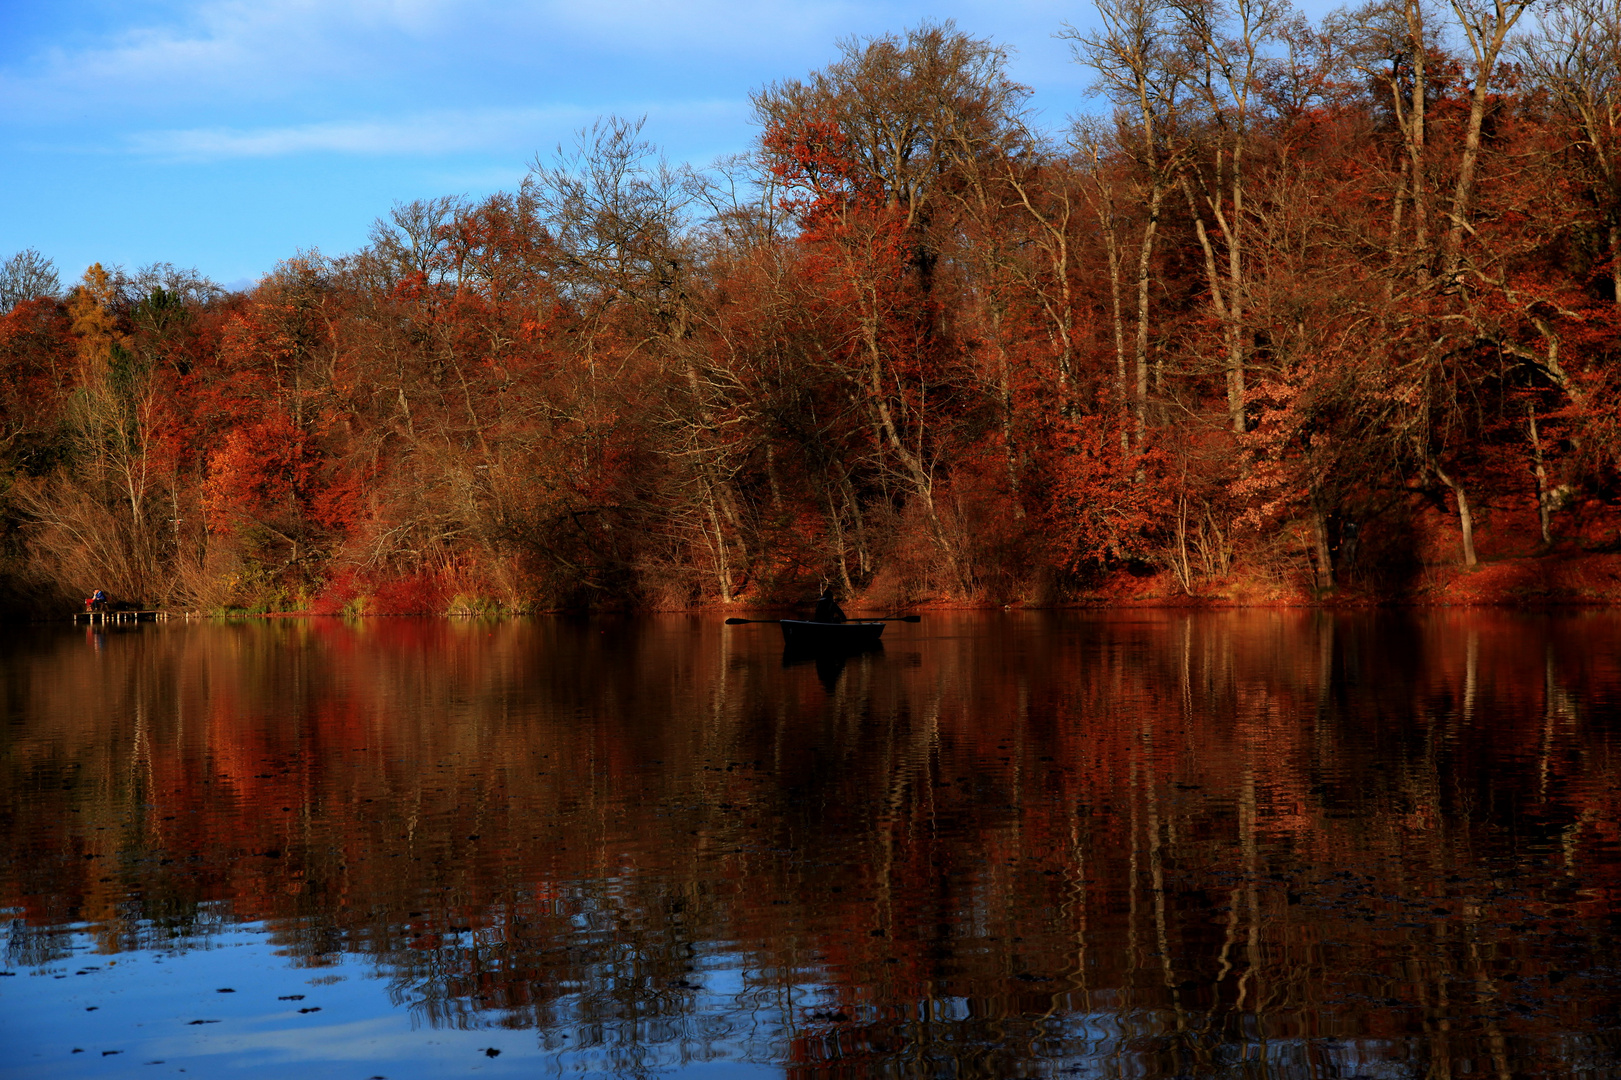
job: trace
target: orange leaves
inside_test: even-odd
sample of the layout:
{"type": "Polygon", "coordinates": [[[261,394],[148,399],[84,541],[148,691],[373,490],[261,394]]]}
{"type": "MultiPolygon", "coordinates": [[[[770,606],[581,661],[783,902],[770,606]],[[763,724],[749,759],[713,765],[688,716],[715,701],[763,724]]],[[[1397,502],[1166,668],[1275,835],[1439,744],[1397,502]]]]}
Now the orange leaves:
{"type": "Polygon", "coordinates": [[[286,332],[263,318],[260,310],[238,313],[228,320],[223,331],[217,356],[218,366],[231,376],[239,388],[248,389],[254,379],[263,379],[265,375],[288,362],[296,345],[286,332]]]}
{"type": "Polygon", "coordinates": [[[1054,544],[1068,567],[1146,558],[1154,552],[1173,506],[1173,493],[1165,475],[1164,455],[1157,450],[1137,451],[1126,447],[1130,419],[1123,411],[1105,412],[1086,420],[1063,421],[1056,431],[1052,481],[1053,495],[1051,514],[1054,530],[1054,544]]]}
{"type": "Polygon", "coordinates": [[[407,303],[417,303],[422,301],[429,295],[429,287],[426,273],[420,270],[413,270],[403,276],[391,291],[391,299],[396,302],[407,303]]]}
{"type": "Polygon", "coordinates": [[[805,226],[813,228],[863,195],[870,201],[882,192],[864,191],[858,183],[851,156],[849,140],[835,120],[826,117],[801,114],[768,124],[760,139],[771,173],[796,195],[785,195],[778,201],[781,207],[798,218],[805,226]]]}
{"type": "Polygon", "coordinates": [[[221,445],[209,455],[207,480],[204,485],[204,505],[212,528],[233,528],[251,522],[267,523],[297,513],[297,501],[305,486],[310,466],[304,455],[304,436],[284,414],[274,413],[260,420],[231,429],[225,436],[221,445]]]}
{"type": "Polygon", "coordinates": [[[377,585],[372,593],[368,614],[434,614],[443,612],[449,595],[449,586],[443,574],[425,569],[412,574],[391,578],[377,585]]]}
{"type": "Polygon", "coordinates": [[[360,518],[365,490],[364,478],[353,473],[346,473],[335,477],[317,490],[310,501],[309,516],[315,523],[332,530],[342,532],[351,529],[360,518]]]}

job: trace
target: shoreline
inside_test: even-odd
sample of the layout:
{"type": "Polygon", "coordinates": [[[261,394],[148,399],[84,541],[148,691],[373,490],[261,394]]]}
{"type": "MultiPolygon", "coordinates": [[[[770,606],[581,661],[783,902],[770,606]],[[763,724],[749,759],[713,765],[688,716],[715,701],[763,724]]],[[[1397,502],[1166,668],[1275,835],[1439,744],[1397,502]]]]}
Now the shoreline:
{"type": "MultiPolygon", "coordinates": [[[[1104,580],[1096,588],[1068,596],[969,601],[926,597],[884,603],[869,594],[853,596],[843,603],[850,614],[943,612],[947,611],[1254,610],[1314,610],[1340,612],[1477,608],[1503,610],[1597,609],[1621,607],[1621,552],[1508,557],[1483,562],[1472,568],[1452,565],[1421,567],[1406,588],[1377,590],[1350,585],[1320,596],[1305,582],[1248,579],[1236,575],[1210,584],[1209,592],[1185,592],[1167,570],[1137,577],[1124,570],[1104,580]]],[[[338,612],[306,609],[287,611],[188,611],[158,608],[166,618],[188,620],[432,617],[449,618],[506,618],[539,615],[581,616],[671,614],[734,616],[756,614],[779,616],[803,610],[800,604],[761,601],[727,604],[712,602],[676,607],[634,607],[506,609],[496,604],[485,610],[338,612]]],[[[60,616],[35,616],[24,623],[49,623],[60,616]]]]}

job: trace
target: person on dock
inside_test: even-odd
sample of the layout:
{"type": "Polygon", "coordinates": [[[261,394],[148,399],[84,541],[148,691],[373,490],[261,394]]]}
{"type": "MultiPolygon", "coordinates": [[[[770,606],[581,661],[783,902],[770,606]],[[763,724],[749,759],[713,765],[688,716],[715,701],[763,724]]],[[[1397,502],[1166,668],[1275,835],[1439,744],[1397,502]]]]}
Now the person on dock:
{"type": "Polygon", "coordinates": [[[828,623],[842,623],[847,621],[847,617],[835,599],[831,587],[826,587],[818,600],[813,617],[813,621],[828,623]]]}
{"type": "Polygon", "coordinates": [[[107,595],[102,589],[97,588],[85,602],[87,612],[105,611],[107,606],[107,595]]]}

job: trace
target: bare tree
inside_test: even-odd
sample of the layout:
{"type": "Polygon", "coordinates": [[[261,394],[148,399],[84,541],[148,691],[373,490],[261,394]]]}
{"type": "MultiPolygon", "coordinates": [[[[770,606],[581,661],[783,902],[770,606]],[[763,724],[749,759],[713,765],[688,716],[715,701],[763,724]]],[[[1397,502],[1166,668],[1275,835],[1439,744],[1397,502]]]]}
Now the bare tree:
{"type": "Polygon", "coordinates": [[[1136,236],[1134,265],[1130,269],[1135,305],[1132,355],[1136,374],[1131,402],[1138,449],[1145,447],[1149,385],[1150,294],[1153,258],[1166,198],[1174,186],[1186,152],[1173,141],[1182,113],[1188,73],[1184,54],[1168,41],[1167,13],[1170,9],[1165,0],[1127,0],[1122,4],[1097,3],[1103,30],[1089,35],[1067,25],[1061,35],[1072,41],[1076,59],[1098,71],[1099,86],[1116,106],[1113,145],[1133,163],[1142,191],[1124,192],[1104,169],[1104,145],[1095,132],[1077,131],[1077,149],[1092,160],[1092,175],[1097,188],[1096,206],[1108,256],[1118,380],[1125,400],[1125,318],[1120,286],[1127,269],[1126,233],[1132,219],[1121,206],[1128,201],[1141,207],[1136,236]]]}
{"type": "Polygon", "coordinates": [[[1225,348],[1225,376],[1229,422],[1234,432],[1246,431],[1245,367],[1248,353],[1244,325],[1249,270],[1248,236],[1250,210],[1246,205],[1252,135],[1263,104],[1261,86],[1274,65],[1271,51],[1282,42],[1293,13],[1286,0],[1235,0],[1230,9],[1212,0],[1171,0],[1174,23],[1187,57],[1189,87],[1200,108],[1209,163],[1190,164],[1179,176],[1203,255],[1212,307],[1222,328],[1225,348]]]}
{"type": "Polygon", "coordinates": [[[1449,0],[1471,51],[1474,63],[1468,120],[1449,212],[1449,223],[1443,247],[1443,276],[1449,284],[1455,284],[1463,258],[1463,240],[1470,227],[1481,147],[1481,138],[1491,83],[1511,30],[1534,0],[1449,0]]]}
{"type": "Polygon", "coordinates": [[[1352,12],[1331,17],[1325,32],[1346,41],[1348,60],[1387,96],[1392,119],[1401,139],[1400,166],[1391,203],[1388,245],[1397,274],[1392,280],[1428,281],[1431,268],[1430,233],[1433,195],[1428,150],[1428,110],[1431,91],[1430,60],[1439,47],[1424,0],[1378,0],[1352,12]]]}
{"type": "Polygon", "coordinates": [[[1538,32],[1515,41],[1514,52],[1534,81],[1546,89],[1575,134],[1575,157],[1591,192],[1608,245],[1613,301],[1621,306],[1621,9],[1611,0],[1558,0],[1540,10],[1538,32]]]}
{"type": "Polygon", "coordinates": [[[643,122],[614,117],[581,132],[569,153],[559,148],[552,162],[536,161],[522,188],[549,234],[554,256],[553,281],[560,294],[575,304],[588,325],[585,358],[594,384],[597,370],[596,332],[611,324],[630,337],[633,352],[649,347],[659,365],[666,365],[685,392],[671,397],[664,427],[676,436],[668,454],[684,464],[691,502],[669,507],[671,524],[688,529],[708,551],[722,601],[731,602],[749,573],[749,555],[745,526],[734,482],[736,467],[722,414],[729,380],[724,370],[709,364],[699,337],[703,317],[697,247],[689,229],[693,206],[703,188],[689,168],[668,165],[640,135],[643,122]]]}
{"type": "Polygon", "coordinates": [[[380,218],[375,221],[369,234],[370,244],[365,254],[380,272],[382,288],[390,287],[411,274],[420,275],[424,282],[436,285],[442,282],[449,268],[442,250],[446,241],[449,226],[470,207],[462,196],[441,196],[394,204],[386,219],[380,218]]]}
{"type": "Polygon", "coordinates": [[[959,32],[949,23],[925,23],[904,35],[841,42],[842,58],[804,82],[792,79],[754,94],[755,114],[764,127],[762,166],[791,182],[804,210],[803,222],[825,246],[828,269],[840,282],[830,295],[852,331],[840,358],[850,392],[867,412],[874,442],[897,487],[920,509],[960,591],[973,589],[963,554],[942,522],[936,499],[940,446],[931,397],[942,387],[929,373],[950,344],[930,311],[937,263],[945,243],[936,226],[936,208],[948,187],[972,182],[968,165],[1002,154],[1021,129],[1017,116],[1028,91],[1005,76],[1005,50],[959,32]]]}
{"type": "Polygon", "coordinates": [[[18,487],[18,500],[31,519],[40,547],[77,573],[89,575],[124,596],[152,600],[161,591],[160,550],[164,534],[158,523],[166,515],[160,503],[169,490],[152,446],[158,390],[150,365],[132,349],[131,339],[123,333],[115,310],[119,302],[118,276],[96,264],[89,268],[68,303],[78,352],[78,384],[64,416],[70,463],[54,477],[18,487]]]}
{"type": "Polygon", "coordinates": [[[0,313],[8,312],[24,301],[42,297],[56,297],[60,291],[60,281],[53,262],[32,248],[17,252],[0,265],[0,313]]]}

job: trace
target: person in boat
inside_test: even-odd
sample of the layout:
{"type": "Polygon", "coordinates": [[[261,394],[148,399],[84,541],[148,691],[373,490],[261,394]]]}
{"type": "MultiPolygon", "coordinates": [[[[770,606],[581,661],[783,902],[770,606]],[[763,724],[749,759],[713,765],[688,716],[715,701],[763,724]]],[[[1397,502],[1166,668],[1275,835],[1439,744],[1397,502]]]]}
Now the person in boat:
{"type": "Polygon", "coordinates": [[[823,592],[817,602],[812,621],[828,623],[843,623],[847,621],[847,617],[835,599],[831,587],[827,587],[823,592]]]}

